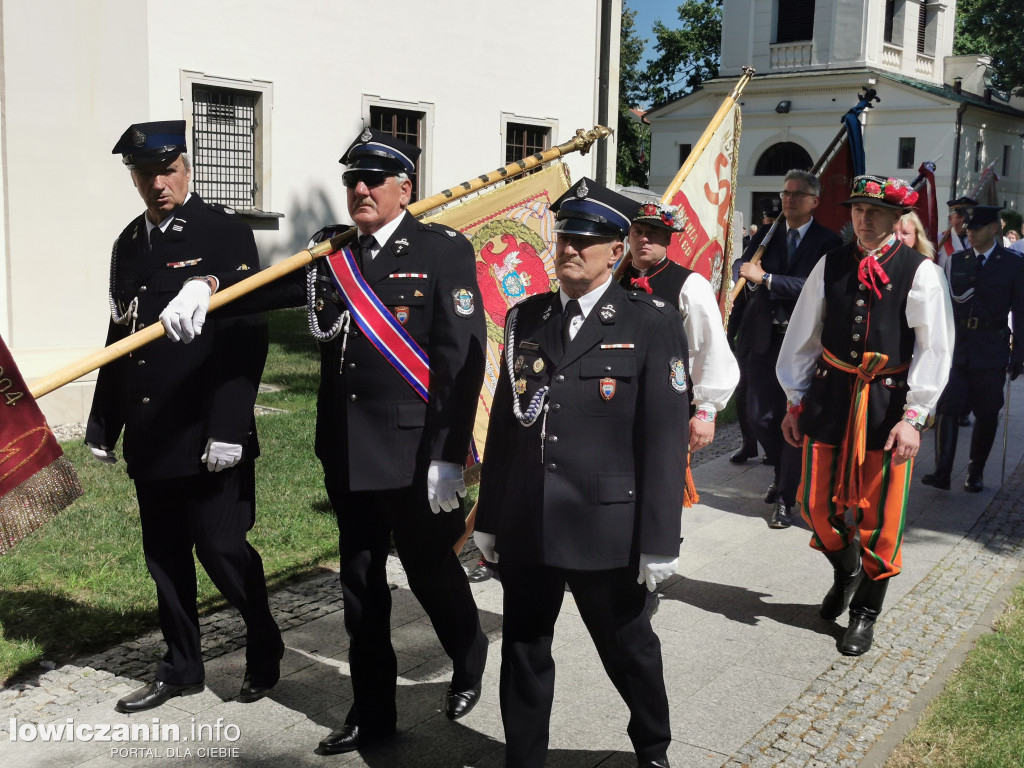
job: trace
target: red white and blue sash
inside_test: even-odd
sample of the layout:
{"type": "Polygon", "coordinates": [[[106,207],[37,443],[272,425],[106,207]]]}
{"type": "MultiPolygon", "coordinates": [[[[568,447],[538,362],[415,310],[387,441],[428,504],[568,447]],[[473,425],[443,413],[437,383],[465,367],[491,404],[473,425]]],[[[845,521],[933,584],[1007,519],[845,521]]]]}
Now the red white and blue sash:
{"type": "Polygon", "coordinates": [[[356,267],[352,252],[347,246],[325,257],[334,283],[359,327],[376,348],[426,402],[429,398],[429,362],[426,354],[412,337],[379,300],[356,267]]]}

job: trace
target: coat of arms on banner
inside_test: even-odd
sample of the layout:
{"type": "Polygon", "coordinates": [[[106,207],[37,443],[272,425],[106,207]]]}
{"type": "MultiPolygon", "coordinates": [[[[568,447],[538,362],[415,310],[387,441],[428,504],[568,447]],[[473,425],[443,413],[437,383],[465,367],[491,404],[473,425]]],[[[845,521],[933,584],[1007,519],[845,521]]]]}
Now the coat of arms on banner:
{"type": "Polygon", "coordinates": [[[529,296],[553,290],[557,285],[554,268],[555,232],[550,205],[570,187],[568,173],[563,163],[555,163],[544,169],[424,219],[444,223],[468,236],[477,254],[477,274],[481,302],[486,316],[488,337],[486,371],[474,432],[476,447],[479,452],[483,450],[490,407],[500,372],[499,364],[505,319],[510,308],[529,296]]]}

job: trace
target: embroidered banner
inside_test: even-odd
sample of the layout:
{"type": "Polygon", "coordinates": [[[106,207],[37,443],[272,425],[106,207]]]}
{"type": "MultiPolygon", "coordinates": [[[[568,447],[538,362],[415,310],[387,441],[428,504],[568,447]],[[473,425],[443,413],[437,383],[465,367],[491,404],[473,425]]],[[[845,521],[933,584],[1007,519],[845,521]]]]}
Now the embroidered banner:
{"type": "Polygon", "coordinates": [[[67,460],[27,387],[2,339],[0,339],[0,556],[25,536],[54,517],[84,492],[72,464],[67,460]]]}
{"type": "Polygon", "coordinates": [[[741,113],[738,105],[734,104],[671,202],[678,207],[685,220],[685,230],[673,236],[668,252],[669,258],[707,278],[711,284],[724,319],[728,316],[729,270],[733,257],[731,231],[734,206],[738,153],[741,129],[741,113]]]}
{"type": "Polygon", "coordinates": [[[505,318],[508,309],[529,296],[558,288],[554,268],[554,217],[549,206],[570,187],[568,171],[562,162],[555,164],[424,219],[430,222],[440,222],[461,232],[470,239],[477,254],[477,276],[486,317],[488,338],[485,381],[481,392],[474,433],[477,450],[483,451],[490,408],[500,372],[499,364],[505,318]]]}
{"type": "Polygon", "coordinates": [[[417,343],[380,301],[367,284],[355,265],[353,254],[347,246],[325,257],[331,276],[358,326],[377,349],[426,402],[429,398],[429,363],[426,355],[417,343]]]}

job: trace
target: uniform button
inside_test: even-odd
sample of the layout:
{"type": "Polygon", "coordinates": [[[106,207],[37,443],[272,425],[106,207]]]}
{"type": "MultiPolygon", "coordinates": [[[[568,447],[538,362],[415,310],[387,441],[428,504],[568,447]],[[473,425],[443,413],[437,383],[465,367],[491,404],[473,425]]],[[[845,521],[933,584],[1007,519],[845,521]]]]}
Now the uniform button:
{"type": "Polygon", "coordinates": [[[627,492],[627,494],[629,497],[633,497],[634,495],[634,491],[631,490],[627,492]]]}
{"type": "Polygon", "coordinates": [[[141,400],[142,404],[146,404],[150,403],[150,398],[148,397],[143,397],[141,400]]]}
{"type": "Polygon", "coordinates": [[[861,291],[865,291],[867,290],[867,286],[863,284],[860,284],[859,286],[859,290],[861,291]]]}
{"type": "Polygon", "coordinates": [[[548,438],[548,442],[553,443],[557,443],[558,439],[557,435],[550,435],[548,438]]]}
{"type": "Polygon", "coordinates": [[[552,463],[547,466],[548,471],[553,472],[557,470],[557,465],[553,463],[552,463]]]}
{"type": "Polygon", "coordinates": [[[612,369],[612,367],[610,366],[604,366],[604,371],[606,372],[610,372],[612,369]]]}
{"type": "Polygon", "coordinates": [[[404,295],[400,295],[399,298],[400,300],[404,300],[405,298],[405,296],[404,295]]]}
{"type": "Polygon", "coordinates": [[[854,334],[853,333],[852,338],[854,341],[859,341],[861,338],[861,334],[854,334]]]}
{"type": "Polygon", "coordinates": [[[559,374],[555,377],[555,381],[560,383],[564,381],[565,378],[563,374],[559,374]]]}
{"type": "Polygon", "coordinates": [[[137,324],[137,328],[140,329],[144,328],[146,327],[145,323],[140,322],[137,324]]]}
{"type": "Polygon", "coordinates": [[[356,364],[354,362],[350,362],[348,365],[348,367],[350,370],[354,370],[356,368],[356,364]]]}
{"type": "Polygon", "coordinates": [[[556,411],[560,410],[561,406],[559,403],[555,403],[551,405],[551,409],[556,411]]]}
{"type": "Polygon", "coordinates": [[[862,299],[858,299],[856,302],[856,306],[861,307],[865,305],[865,301],[862,299]]]}
{"type": "Polygon", "coordinates": [[[141,293],[145,293],[148,289],[149,288],[145,285],[141,285],[143,286],[140,286],[139,291],[141,293]]]}
{"type": "Polygon", "coordinates": [[[355,402],[357,399],[357,395],[355,394],[351,394],[349,398],[350,401],[355,402]]]}
{"type": "Polygon", "coordinates": [[[893,386],[893,379],[890,377],[886,377],[884,380],[884,384],[887,386],[893,386]]]}
{"type": "Polygon", "coordinates": [[[863,322],[863,316],[859,315],[854,318],[855,323],[859,323],[863,322]]]}
{"type": "Polygon", "coordinates": [[[851,351],[850,354],[851,358],[857,358],[858,356],[858,352],[856,351],[851,351]]]}
{"type": "Polygon", "coordinates": [[[145,359],[140,359],[137,361],[137,365],[140,366],[144,365],[146,363],[145,359]]]}

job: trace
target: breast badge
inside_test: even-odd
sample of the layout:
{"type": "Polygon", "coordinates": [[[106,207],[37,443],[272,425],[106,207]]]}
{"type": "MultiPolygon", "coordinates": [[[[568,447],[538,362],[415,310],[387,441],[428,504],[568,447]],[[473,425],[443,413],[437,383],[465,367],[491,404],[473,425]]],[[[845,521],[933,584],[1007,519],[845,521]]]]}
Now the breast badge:
{"type": "Polygon", "coordinates": [[[601,307],[599,311],[599,317],[603,323],[607,323],[614,319],[617,310],[613,304],[608,304],[601,307]]]}
{"type": "Polygon", "coordinates": [[[527,384],[526,379],[520,378],[516,380],[515,385],[516,391],[518,395],[522,395],[526,393],[527,388],[527,384]]]}
{"type": "Polygon", "coordinates": [[[616,380],[613,378],[601,378],[599,384],[601,397],[606,401],[610,401],[614,395],[616,390],[616,380]]]}
{"type": "Polygon", "coordinates": [[[408,306],[397,306],[395,309],[395,316],[399,323],[404,326],[407,322],[409,318],[409,313],[410,311],[408,306]]]}
{"type": "Polygon", "coordinates": [[[673,358],[670,362],[670,384],[673,390],[679,394],[683,394],[687,391],[686,376],[686,364],[681,358],[673,358]]]}
{"type": "Polygon", "coordinates": [[[545,366],[544,359],[538,358],[533,362],[532,368],[535,373],[541,373],[545,366]]]}
{"type": "Polygon", "coordinates": [[[454,309],[457,315],[464,317],[468,317],[472,316],[475,310],[475,306],[473,293],[469,290],[465,288],[457,288],[452,293],[454,309]]]}
{"type": "Polygon", "coordinates": [[[523,355],[519,355],[515,360],[514,367],[514,371],[517,375],[521,371],[525,362],[525,359],[523,355]]]}

